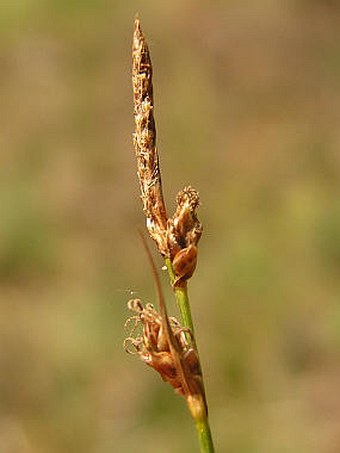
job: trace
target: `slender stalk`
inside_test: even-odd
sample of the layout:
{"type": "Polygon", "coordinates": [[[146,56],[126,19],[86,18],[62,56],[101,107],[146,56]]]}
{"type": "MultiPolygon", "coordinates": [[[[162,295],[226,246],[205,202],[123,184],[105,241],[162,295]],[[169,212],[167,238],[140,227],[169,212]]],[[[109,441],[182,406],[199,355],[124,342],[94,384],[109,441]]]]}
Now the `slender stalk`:
{"type": "MultiPolygon", "coordinates": [[[[186,283],[184,287],[174,287],[174,292],[177,305],[179,310],[182,323],[182,326],[190,329],[194,338],[194,328],[192,318],[187,289],[186,283]]],[[[175,280],[175,275],[171,261],[169,258],[166,258],[165,261],[168,272],[170,279],[172,286],[175,280]]]]}
{"type": "MultiPolygon", "coordinates": [[[[200,360],[194,333],[194,328],[188,294],[187,285],[186,283],[184,287],[173,287],[176,301],[180,314],[182,326],[189,328],[192,333],[191,339],[192,345],[196,351],[199,362],[200,360]]],[[[214,453],[214,447],[207,412],[205,408],[202,410],[194,411],[190,410],[192,416],[193,416],[198,436],[201,452],[202,453],[214,453]]],[[[172,264],[170,259],[166,257],[165,261],[172,286],[175,280],[175,275],[172,264]]],[[[200,402],[196,403],[200,405],[200,402]]],[[[205,400],[204,404],[206,404],[205,400]]]]}
{"type": "Polygon", "coordinates": [[[207,417],[204,419],[195,421],[195,424],[198,435],[201,452],[202,453],[213,453],[214,449],[212,437],[208,419],[207,417]]]}

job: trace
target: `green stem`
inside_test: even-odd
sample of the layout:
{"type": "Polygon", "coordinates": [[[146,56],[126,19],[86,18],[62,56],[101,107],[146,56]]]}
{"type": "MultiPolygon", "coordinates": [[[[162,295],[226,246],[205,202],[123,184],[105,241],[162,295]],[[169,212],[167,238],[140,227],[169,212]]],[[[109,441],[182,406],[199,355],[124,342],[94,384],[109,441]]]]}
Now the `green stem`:
{"type": "MultiPolygon", "coordinates": [[[[214,449],[210,427],[208,417],[206,413],[206,401],[202,402],[203,406],[197,412],[190,410],[191,414],[194,419],[195,425],[198,435],[201,453],[214,453],[214,449]],[[198,413],[195,417],[194,413],[198,413]]],[[[187,284],[186,286],[178,287],[173,286],[176,301],[180,314],[182,326],[190,329],[192,334],[191,337],[192,345],[196,351],[199,362],[199,356],[194,333],[194,329],[191,312],[187,288],[187,284]]],[[[173,285],[176,277],[170,259],[166,257],[165,261],[171,284],[173,285]]]]}
{"type": "Polygon", "coordinates": [[[195,421],[195,424],[199,439],[200,446],[201,450],[201,453],[213,453],[214,449],[208,418],[204,418],[206,419],[195,421]]]}
{"type": "MultiPolygon", "coordinates": [[[[192,318],[187,289],[186,283],[184,287],[173,287],[175,295],[176,302],[179,310],[182,324],[183,327],[188,327],[194,335],[194,328],[192,318]]],[[[165,261],[172,286],[175,280],[175,275],[173,269],[172,264],[169,258],[166,258],[165,261]]]]}

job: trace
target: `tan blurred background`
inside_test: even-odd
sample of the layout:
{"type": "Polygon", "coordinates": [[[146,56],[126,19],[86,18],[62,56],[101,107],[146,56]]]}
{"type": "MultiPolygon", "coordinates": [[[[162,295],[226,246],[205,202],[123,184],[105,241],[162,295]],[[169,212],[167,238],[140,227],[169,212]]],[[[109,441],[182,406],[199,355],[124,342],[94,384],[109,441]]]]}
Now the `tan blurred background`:
{"type": "MultiPolygon", "coordinates": [[[[123,352],[124,326],[131,292],[146,301],[154,301],[153,281],[136,231],[143,223],[131,136],[133,128],[130,64],[133,17],[138,10],[151,48],[154,70],[156,117],[165,192],[170,212],[176,192],[188,182],[199,189],[203,203],[199,213],[205,229],[200,245],[199,267],[190,284],[193,313],[205,372],[212,427],[218,452],[251,453],[338,453],[340,449],[340,3],[335,0],[244,1],[178,1],[11,0],[0,5],[0,453],[136,452],[181,453],[197,451],[196,436],[183,401],[149,368],[123,352]]],[[[170,290],[166,289],[169,306],[173,308],[170,290]]]]}

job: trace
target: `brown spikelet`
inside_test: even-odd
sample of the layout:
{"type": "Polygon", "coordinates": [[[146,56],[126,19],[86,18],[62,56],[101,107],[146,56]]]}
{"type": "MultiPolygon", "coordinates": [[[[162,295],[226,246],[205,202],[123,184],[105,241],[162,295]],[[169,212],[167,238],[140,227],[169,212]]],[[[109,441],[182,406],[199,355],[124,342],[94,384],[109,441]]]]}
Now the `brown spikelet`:
{"type": "Polygon", "coordinates": [[[196,211],[199,205],[199,195],[197,191],[190,186],[186,186],[183,190],[179,192],[176,198],[177,207],[173,216],[168,223],[168,246],[171,252],[171,259],[181,249],[188,247],[191,245],[196,246],[197,245],[202,233],[202,226],[198,219],[196,211]]]}
{"type": "Polygon", "coordinates": [[[186,333],[190,334],[187,330],[182,328],[179,323],[175,318],[168,318],[166,314],[159,314],[152,304],[143,305],[139,299],[129,300],[128,307],[135,314],[128,319],[125,325],[128,335],[124,342],[124,346],[127,352],[131,354],[138,354],[142,361],[157,371],[165,382],[167,382],[175,389],[177,393],[186,397],[192,396],[201,397],[204,401],[204,393],[200,366],[196,352],[188,341],[186,333]]]}
{"type": "Polygon", "coordinates": [[[158,372],[164,381],[169,383],[177,392],[186,398],[189,408],[199,406],[205,414],[207,410],[204,389],[202,378],[201,369],[197,352],[192,346],[192,332],[187,328],[182,328],[179,322],[173,317],[169,318],[156,267],[143,235],[142,240],[149,259],[156,285],[159,307],[159,314],[152,304],[143,305],[139,299],[130,300],[127,307],[135,313],[128,319],[125,325],[130,331],[124,343],[126,351],[130,353],[137,353],[143,361],[158,372]]]}
{"type": "Polygon", "coordinates": [[[141,29],[139,18],[137,17],[134,24],[134,29],[132,55],[132,78],[134,102],[134,117],[135,123],[134,144],[137,160],[137,171],[139,180],[144,212],[146,216],[146,224],[150,235],[156,242],[159,250],[163,256],[167,256],[168,252],[166,239],[167,219],[167,215],[162,192],[160,168],[159,163],[159,155],[156,146],[156,132],[153,109],[154,111],[152,76],[152,65],[147,44],[141,29]]]}
{"type": "Polygon", "coordinates": [[[197,262],[197,245],[202,233],[202,226],[197,216],[196,212],[199,205],[199,194],[194,188],[188,186],[179,192],[176,199],[177,205],[176,210],[172,218],[168,222],[168,228],[167,235],[168,247],[176,279],[174,283],[177,287],[185,285],[187,280],[192,276],[195,270],[197,262]]]}
{"type": "Polygon", "coordinates": [[[202,227],[197,217],[196,211],[199,205],[199,196],[197,191],[190,186],[185,187],[177,196],[176,201],[177,206],[173,218],[168,218],[162,192],[161,177],[158,151],[156,145],[156,130],[155,126],[152,75],[152,65],[146,40],[141,30],[139,18],[137,17],[134,24],[132,55],[132,78],[134,102],[134,117],[135,121],[134,144],[137,160],[137,171],[140,187],[147,228],[152,239],[156,242],[159,252],[166,258],[170,258],[175,276],[174,285],[183,286],[192,275],[196,267],[197,257],[197,245],[202,233],[202,227]]]}

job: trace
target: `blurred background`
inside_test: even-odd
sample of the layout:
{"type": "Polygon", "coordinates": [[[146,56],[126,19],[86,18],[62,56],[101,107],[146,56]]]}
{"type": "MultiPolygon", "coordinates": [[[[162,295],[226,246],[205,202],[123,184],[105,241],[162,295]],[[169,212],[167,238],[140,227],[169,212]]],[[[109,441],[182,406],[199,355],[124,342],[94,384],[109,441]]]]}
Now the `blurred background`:
{"type": "MultiPolygon", "coordinates": [[[[152,278],[136,229],[144,224],[139,195],[132,138],[131,47],[134,15],[138,10],[153,58],[156,118],[165,196],[172,214],[176,192],[188,183],[200,190],[202,204],[199,213],[205,231],[200,243],[199,265],[189,288],[209,400],[211,423],[218,452],[253,453],[335,453],[340,451],[340,73],[340,4],[336,0],[242,1],[175,0],[171,2],[86,0],[2,1],[0,21],[0,453],[135,452],[183,453],[198,450],[196,435],[184,403],[153,371],[123,351],[124,323],[129,314],[125,303],[133,296],[147,302],[156,300],[152,278]]],[[[171,313],[176,314],[165,274],[162,279],[171,313]]]]}

